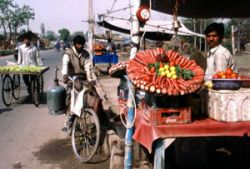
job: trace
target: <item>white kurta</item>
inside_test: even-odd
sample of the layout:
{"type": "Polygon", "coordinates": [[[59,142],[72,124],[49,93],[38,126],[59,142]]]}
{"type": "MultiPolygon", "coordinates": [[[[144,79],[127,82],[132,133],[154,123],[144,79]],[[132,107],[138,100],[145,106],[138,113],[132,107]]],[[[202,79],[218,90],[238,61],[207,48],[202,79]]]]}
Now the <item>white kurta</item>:
{"type": "Polygon", "coordinates": [[[23,44],[19,46],[18,51],[18,59],[17,63],[21,65],[31,65],[42,66],[42,62],[38,51],[36,47],[32,45],[31,45],[27,47],[26,44],[23,44]]]}

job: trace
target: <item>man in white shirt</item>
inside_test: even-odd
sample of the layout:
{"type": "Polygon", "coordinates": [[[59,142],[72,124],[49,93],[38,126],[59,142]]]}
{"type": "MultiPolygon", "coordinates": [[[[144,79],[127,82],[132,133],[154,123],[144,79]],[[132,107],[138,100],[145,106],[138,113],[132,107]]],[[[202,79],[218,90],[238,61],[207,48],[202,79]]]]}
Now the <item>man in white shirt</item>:
{"type": "Polygon", "coordinates": [[[222,41],[224,37],[224,27],[223,23],[211,23],[205,30],[204,32],[206,36],[207,44],[208,44],[210,48],[207,59],[207,68],[205,74],[205,80],[211,80],[212,76],[217,72],[220,71],[224,71],[227,69],[225,68],[230,68],[234,71],[236,71],[236,60],[234,56],[230,53],[230,51],[221,45],[222,41]]]}
{"type": "MultiPolygon", "coordinates": [[[[23,40],[23,44],[19,46],[18,51],[18,57],[17,64],[22,65],[31,65],[42,66],[42,62],[40,57],[38,49],[31,43],[32,34],[33,34],[32,32],[28,32],[24,34],[19,37],[23,40]]],[[[33,75],[23,75],[23,79],[27,87],[28,92],[30,95],[31,85],[31,81],[36,77],[33,75]]]]}

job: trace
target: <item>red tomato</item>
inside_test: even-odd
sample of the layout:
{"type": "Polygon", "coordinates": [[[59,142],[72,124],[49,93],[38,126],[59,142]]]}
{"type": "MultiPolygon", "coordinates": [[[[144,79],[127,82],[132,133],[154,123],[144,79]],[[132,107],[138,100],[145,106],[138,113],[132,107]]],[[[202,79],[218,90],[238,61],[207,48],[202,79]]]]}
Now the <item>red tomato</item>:
{"type": "Polygon", "coordinates": [[[224,79],[227,78],[225,74],[224,74],[220,77],[224,79]]]}
{"type": "Polygon", "coordinates": [[[213,77],[215,79],[220,78],[218,74],[214,74],[216,75],[213,75],[212,79],[213,77]]]}
{"type": "Polygon", "coordinates": [[[231,74],[231,78],[236,79],[238,78],[238,74],[234,72],[231,74]]]}
{"type": "Polygon", "coordinates": [[[226,68],[225,74],[229,76],[233,73],[233,70],[230,68],[226,68]]]}

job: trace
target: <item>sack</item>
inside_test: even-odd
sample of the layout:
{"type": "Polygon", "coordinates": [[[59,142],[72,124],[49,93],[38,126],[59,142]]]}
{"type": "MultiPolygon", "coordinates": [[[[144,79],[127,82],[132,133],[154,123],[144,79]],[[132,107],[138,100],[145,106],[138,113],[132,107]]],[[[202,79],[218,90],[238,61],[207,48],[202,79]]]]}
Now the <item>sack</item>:
{"type": "Polygon", "coordinates": [[[90,95],[92,94],[89,92],[88,91],[86,97],[87,105],[92,108],[93,108],[93,110],[97,113],[100,109],[101,99],[97,96],[90,95]]]}

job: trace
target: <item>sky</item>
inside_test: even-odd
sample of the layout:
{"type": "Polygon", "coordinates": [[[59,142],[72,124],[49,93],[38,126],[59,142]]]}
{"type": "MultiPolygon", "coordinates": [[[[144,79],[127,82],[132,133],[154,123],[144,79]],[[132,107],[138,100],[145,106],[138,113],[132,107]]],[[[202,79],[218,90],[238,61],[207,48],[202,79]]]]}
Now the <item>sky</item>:
{"type": "MultiPolygon", "coordinates": [[[[38,33],[42,32],[40,30],[41,23],[44,23],[46,31],[51,30],[58,34],[58,30],[62,28],[66,28],[72,33],[78,31],[82,31],[86,32],[88,27],[86,22],[85,22],[88,18],[88,0],[14,0],[19,6],[28,5],[34,9],[35,15],[35,19],[30,21],[29,28],[33,31],[38,33]]],[[[93,6],[94,14],[96,15],[101,13],[105,13],[112,8],[114,10],[121,9],[125,7],[129,6],[129,0],[93,0],[93,6]],[[114,5],[111,4],[115,1],[114,5]]],[[[129,10],[123,10],[120,12],[115,12],[115,16],[123,17],[129,14],[129,10]]],[[[22,28],[26,29],[28,26],[22,28]]]]}

